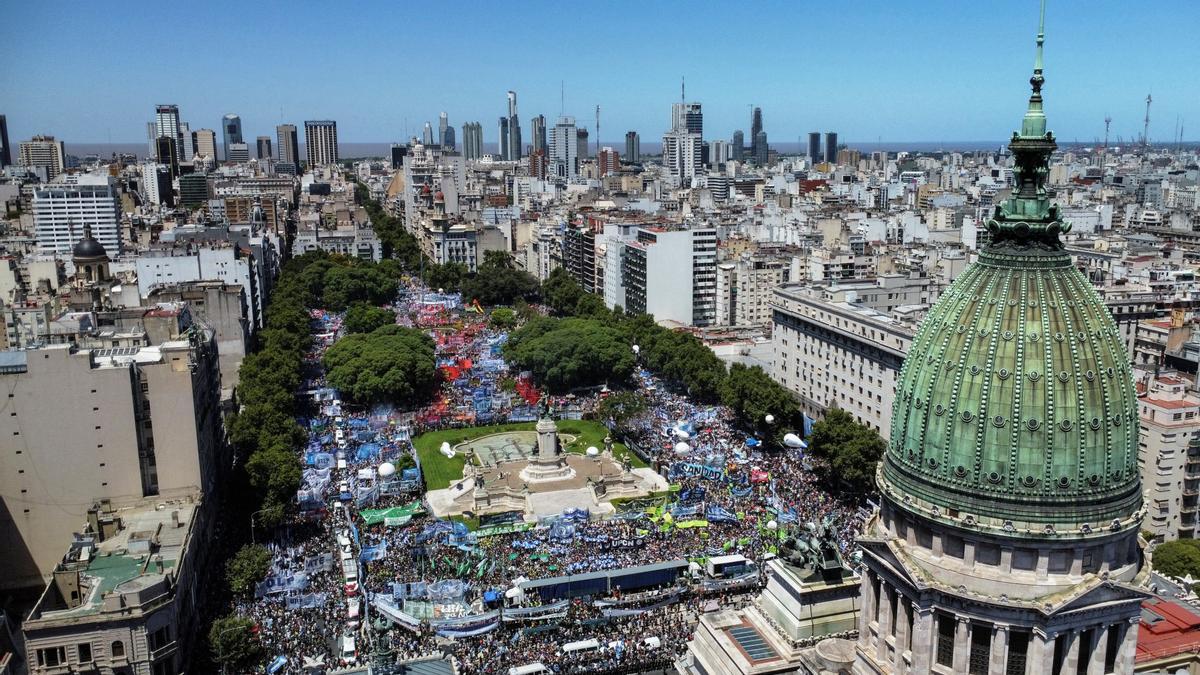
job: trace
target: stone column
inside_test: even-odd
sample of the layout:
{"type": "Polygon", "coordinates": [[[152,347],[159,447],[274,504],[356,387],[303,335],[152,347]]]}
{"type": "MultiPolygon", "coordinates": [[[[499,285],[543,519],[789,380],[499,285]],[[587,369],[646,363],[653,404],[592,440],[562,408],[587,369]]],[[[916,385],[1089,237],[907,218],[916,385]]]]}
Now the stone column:
{"type": "Polygon", "coordinates": [[[1118,673],[1132,672],[1135,659],[1140,620],[1140,615],[1131,618],[1120,629],[1124,631],[1114,671],[1118,673]]]}
{"type": "Polygon", "coordinates": [[[969,659],[970,635],[971,625],[969,619],[960,615],[957,619],[954,644],[953,663],[953,671],[956,673],[966,673],[968,669],[969,659]]]}
{"type": "Polygon", "coordinates": [[[1064,634],[1067,644],[1063,666],[1061,672],[1066,673],[1077,673],[1081,644],[1084,635],[1080,632],[1076,630],[1064,634]]]}
{"type": "Polygon", "coordinates": [[[1026,669],[1026,675],[1043,675],[1053,672],[1053,663],[1056,635],[1052,633],[1044,633],[1039,629],[1034,629],[1030,638],[1026,669]]]}
{"type": "Polygon", "coordinates": [[[896,624],[893,634],[894,636],[895,653],[893,662],[895,675],[903,675],[906,671],[906,662],[904,658],[904,654],[911,628],[906,610],[911,604],[903,594],[897,593],[896,624]]]}
{"type": "Polygon", "coordinates": [[[871,624],[875,621],[876,601],[874,594],[874,573],[868,572],[862,576],[862,603],[859,624],[860,639],[864,646],[870,646],[872,639],[871,624]]]}
{"type": "Polygon", "coordinates": [[[1048,574],[1049,559],[1051,550],[1043,548],[1038,550],[1038,554],[1036,569],[1036,577],[1038,580],[1047,578],[1048,574]]]}
{"type": "Polygon", "coordinates": [[[912,627],[911,673],[931,673],[934,625],[934,614],[932,608],[922,608],[913,603],[914,623],[912,627]]]}
{"type": "Polygon", "coordinates": [[[1102,626],[1098,627],[1093,630],[1093,643],[1087,670],[1087,675],[1106,675],[1104,672],[1105,658],[1107,653],[1107,649],[1109,632],[1117,629],[1119,627],[1113,624],[1112,626],[1102,626]]]}
{"type": "Polygon", "coordinates": [[[891,600],[887,583],[881,580],[878,594],[876,598],[878,609],[878,634],[876,646],[876,659],[881,664],[888,662],[887,645],[887,638],[891,633],[892,628],[890,620],[891,612],[891,600]]]}
{"type": "Polygon", "coordinates": [[[993,630],[990,649],[989,668],[989,675],[1006,675],[1006,670],[1008,651],[1008,626],[1002,625],[995,625],[993,630]]]}

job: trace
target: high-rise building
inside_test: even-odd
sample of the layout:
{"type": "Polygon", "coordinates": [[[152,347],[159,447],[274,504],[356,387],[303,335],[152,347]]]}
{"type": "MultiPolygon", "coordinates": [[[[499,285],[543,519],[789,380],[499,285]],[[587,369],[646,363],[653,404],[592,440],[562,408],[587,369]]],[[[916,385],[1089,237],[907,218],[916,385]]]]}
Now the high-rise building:
{"type": "Polygon", "coordinates": [[[116,257],[122,251],[121,222],[121,210],[117,191],[108,175],[85,174],[68,176],[64,183],[47,184],[35,189],[32,201],[35,231],[39,252],[50,254],[69,254],[76,243],[83,237],[85,228],[89,228],[92,235],[101,244],[111,257],[116,257]]]}
{"type": "Polygon", "coordinates": [[[439,113],[438,138],[438,145],[445,149],[452,149],[454,145],[453,140],[453,132],[451,131],[451,135],[448,144],[446,135],[448,129],[451,129],[448,120],[448,114],[444,111],[439,113]]]}
{"type": "Polygon", "coordinates": [[[178,150],[179,161],[189,163],[194,159],[195,149],[193,136],[188,123],[181,122],[179,126],[179,133],[178,137],[180,146],[178,150]]]}
{"type": "Polygon", "coordinates": [[[392,170],[402,169],[404,157],[408,155],[408,147],[406,144],[396,143],[392,143],[390,149],[390,166],[392,170]]]}
{"type": "Polygon", "coordinates": [[[288,173],[295,174],[299,173],[299,165],[300,159],[297,127],[292,124],[283,124],[276,127],[276,147],[278,154],[278,162],[275,169],[279,173],[288,173]]]}
{"type": "Polygon", "coordinates": [[[758,143],[758,134],[763,131],[762,118],[762,113],[761,108],[756,106],[752,110],[751,133],[751,156],[757,164],[760,153],[758,143]]]}
{"type": "Polygon", "coordinates": [[[821,139],[820,132],[810,132],[808,135],[808,149],[807,153],[810,163],[814,165],[821,162],[823,158],[821,150],[821,139]]]}
{"type": "Polygon", "coordinates": [[[428,121],[424,123],[422,134],[422,142],[426,147],[434,145],[434,138],[432,124],[428,121]]]}
{"type": "Polygon", "coordinates": [[[230,146],[235,143],[243,143],[242,128],[241,120],[239,115],[230,113],[224,116],[222,122],[223,138],[223,142],[225,150],[225,159],[230,162],[229,152],[230,146]]]}
{"type": "Polygon", "coordinates": [[[769,162],[768,157],[769,148],[767,142],[767,133],[764,131],[759,131],[755,136],[753,145],[756,153],[754,158],[755,164],[761,167],[767,166],[769,162]]]}
{"type": "Polygon", "coordinates": [[[630,163],[636,164],[640,164],[640,137],[637,132],[631,130],[626,133],[625,138],[625,160],[630,163]]]}
{"type": "Polygon", "coordinates": [[[1047,189],[1050,156],[1057,147],[1043,111],[1042,33],[1039,29],[1031,95],[1022,123],[1008,146],[1015,160],[1013,190],[987,223],[993,239],[932,307],[914,337],[896,386],[891,435],[877,477],[881,505],[867,520],[862,538],[861,607],[853,673],[1134,673],[1148,559],[1138,536],[1146,513],[1139,470],[1139,403],[1127,348],[1110,312],[1059,241],[1064,222],[1047,189]]]}
{"type": "Polygon", "coordinates": [[[743,161],[745,152],[744,135],[743,130],[735,130],[732,136],[730,155],[731,159],[735,161],[743,161]]]}
{"type": "Polygon", "coordinates": [[[577,151],[577,161],[581,162],[585,160],[590,156],[589,147],[589,134],[587,129],[582,127],[578,127],[576,133],[577,142],[578,146],[577,151]]]}
{"type": "Polygon", "coordinates": [[[0,115],[0,168],[7,166],[12,164],[11,151],[7,123],[5,115],[0,115]]]}
{"type": "Polygon", "coordinates": [[[564,181],[575,178],[578,166],[578,137],[574,117],[561,116],[550,134],[549,174],[555,178],[564,181]]]}
{"type": "Polygon", "coordinates": [[[601,150],[597,157],[597,162],[600,176],[602,177],[619,171],[620,167],[620,158],[618,153],[612,147],[605,146],[601,150]]]}
{"type": "Polygon", "coordinates": [[[547,148],[547,134],[546,119],[544,115],[540,114],[532,118],[531,122],[532,144],[532,149],[545,151],[547,148]]]}
{"type": "Polygon", "coordinates": [[[150,128],[150,140],[151,155],[156,156],[164,154],[172,155],[178,159],[183,155],[182,130],[183,126],[180,119],[178,106],[173,104],[156,105],[156,113],[155,120],[150,128]],[[169,138],[174,146],[168,154],[158,147],[157,139],[164,137],[169,138]]]}
{"type": "Polygon", "coordinates": [[[516,94],[510,90],[507,94],[508,116],[500,118],[499,129],[500,127],[499,150],[500,158],[504,161],[519,161],[522,156],[522,142],[518,116],[516,94]]]}
{"type": "Polygon", "coordinates": [[[442,144],[441,146],[444,151],[451,152],[455,150],[456,146],[456,139],[454,127],[450,126],[445,129],[442,135],[442,144]]]}
{"type": "Polygon", "coordinates": [[[268,136],[258,136],[256,140],[256,147],[257,157],[260,159],[273,159],[272,146],[272,139],[268,136]]]}
{"type": "Polygon", "coordinates": [[[730,160],[730,142],[718,139],[711,142],[707,165],[715,170],[730,160]]]}
{"type": "Polygon", "coordinates": [[[155,149],[154,158],[156,162],[167,167],[172,178],[179,176],[179,161],[176,153],[179,146],[174,140],[166,136],[159,136],[155,142],[155,149]]]}
{"type": "Polygon", "coordinates": [[[825,140],[824,161],[831,163],[836,162],[837,156],[838,141],[837,132],[827,132],[825,135],[825,140]]]}
{"type": "Polygon", "coordinates": [[[46,174],[46,180],[50,180],[64,171],[66,154],[64,143],[52,136],[42,135],[35,135],[32,140],[19,143],[18,162],[21,166],[44,169],[46,174]]]}
{"type": "Polygon", "coordinates": [[[530,176],[541,180],[545,180],[547,175],[548,168],[547,166],[548,162],[545,150],[532,150],[528,157],[528,172],[530,176]]]}
{"type": "Polygon", "coordinates": [[[481,158],[483,153],[482,126],[480,122],[470,122],[463,125],[463,154],[465,159],[470,160],[477,160],[481,158]]]}
{"type": "Polygon", "coordinates": [[[663,163],[669,173],[683,184],[690,184],[691,179],[701,170],[703,161],[701,104],[697,103],[674,103],[672,107],[672,129],[664,134],[662,143],[663,163]]]}
{"type": "Polygon", "coordinates": [[[248,144],[242,142],[238,142],[227,145],[227,161],[231,163],[247,163],[250,159],[250,152],[248,144]]]}
{"type": "Polygon", "coordinates": [[[309,168],[338,163],[338,147],[336,121],[328,120],[304,121],[306,136],[306,150],[309,168]]]}
{"type": "Polygon", "coordinates": [[[217,158],[217,148],[215,132],[210,129],[198,129],[194,134],[194,138],[195,154],[211,158],[215,161],[217,158]]]}

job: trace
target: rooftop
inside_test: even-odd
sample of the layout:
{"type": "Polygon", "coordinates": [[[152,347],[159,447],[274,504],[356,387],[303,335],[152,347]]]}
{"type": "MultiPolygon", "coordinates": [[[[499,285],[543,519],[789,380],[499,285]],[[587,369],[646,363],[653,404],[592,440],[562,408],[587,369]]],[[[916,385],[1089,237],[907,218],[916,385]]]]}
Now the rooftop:
{"type": "Polygon", "coordinates": [[[1200,650],[1200,612],[1178,601],[1157,597],[1143,603],[1135,660],[1136,664],[1180,654],[1200,650]]]}

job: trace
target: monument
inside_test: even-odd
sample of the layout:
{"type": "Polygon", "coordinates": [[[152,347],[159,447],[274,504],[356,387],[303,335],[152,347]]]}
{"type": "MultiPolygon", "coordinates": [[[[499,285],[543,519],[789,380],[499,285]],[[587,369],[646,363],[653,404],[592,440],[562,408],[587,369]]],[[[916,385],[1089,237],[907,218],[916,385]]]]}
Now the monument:
{"type": "Polygon", "coordinates": [[[854,659],[854,641],[860,608],[858,601],[860,579],[843,560],[836,542],[832,520],[809,524],[791,530],[781,546],[778,557],[766,562],[767,586],[751,605],[742,610],[720,610],[703,614],[687,653],[677,664],[678,671],[687,675],[722,673],[746,675],[765,675],[775,673],[836,673],[851,666],[854,659]]]}
{"type": "Polygon", "coordinates": [[[462,478],[446,489],[429,491],[427,497],[431,510],[438,517],[469,513],[474,515],[517,514],[529,522],[571,511],[585,511],[590,515],[602,517],[616,512],[610,501],[617,498],[641,497],[669,489],[669,482],[651,468],[633,468],[628,457],[616,458],[611,438],[605,438],[605,449],[588,448],[585,454],[563,451],[564,436],[560,433],[547,397],[543,395],[538,420],[533,431],[502,432],[460,444],[455,449],[468,458],[462,478]]]}

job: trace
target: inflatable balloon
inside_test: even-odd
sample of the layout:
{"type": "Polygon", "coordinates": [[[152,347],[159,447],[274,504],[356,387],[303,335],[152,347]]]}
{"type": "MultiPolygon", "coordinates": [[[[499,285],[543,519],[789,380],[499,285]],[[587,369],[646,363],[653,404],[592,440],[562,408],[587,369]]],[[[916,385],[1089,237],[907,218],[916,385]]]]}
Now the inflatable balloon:
{"type": "Polygon", "coordinates": [[[632,346],[632,350],[634,354],[639,354],[640,352],[640,346],[636,344],[632,346]]]}
{"type": "Polygon", "coordinates": [[[794,433],[789,433],[784,436],[783,441],[784,445],[790,448],[799,448],[804,446],[804,442],[794,433]]]}
{"type": "Polygon", "coordinates": [[[594,446],[591,446],[586,449],[586,456],[595,456],[599,454],[598,448],[594,446]]]}
{"type": "Polygon", "coordinates": [[[775,416],[771,414],[767,414],[764,418],[767,424],[773,424],[775,420],[775,416]]]}
{"type": "Polygon", "coordinates": [[[773,531],[778,529],[778,523],[774,520],[772,520],[767,523],[767,529],[773,531]]]}
{"type": "Polygon", "coordinates": [[[680,442],[675,445],[675,453],[682,455],[686,454],[690,452],[691,448],[686,442],[680,442]]]}
{"type": "Polygon", "coordinates": [[[678,428],[675,430],[675,434],[679,439],[686,440],[690,439],[690,435],[687,431],[678,428]]]}
{"type": "Polygon", "coordinates": [[[384,462],[378,466],[378,476],[385,478],[394,475],[396,471],[395,465],[389,462],[384,462]]]}

